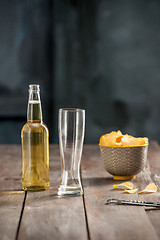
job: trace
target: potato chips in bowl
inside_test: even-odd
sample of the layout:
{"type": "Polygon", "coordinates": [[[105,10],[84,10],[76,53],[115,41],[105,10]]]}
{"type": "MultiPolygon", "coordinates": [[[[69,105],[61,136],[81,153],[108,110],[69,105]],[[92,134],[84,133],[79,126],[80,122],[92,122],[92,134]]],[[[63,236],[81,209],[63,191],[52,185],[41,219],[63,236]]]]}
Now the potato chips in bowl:
{"type": "Polygon", "coordinates": [[[148,145],[148,138],[136,138],[127,134],[123,135],[120,130],[116,132],[114,131],[111,132],[100,137],[99,144],[101,153],[101,157],[103,161],[105,170],[111,174],[112,174],[114,179],[119,180],[126,180],[135,178],[135,175],[142,171],[145,165],[147,159],[148,145]]]}

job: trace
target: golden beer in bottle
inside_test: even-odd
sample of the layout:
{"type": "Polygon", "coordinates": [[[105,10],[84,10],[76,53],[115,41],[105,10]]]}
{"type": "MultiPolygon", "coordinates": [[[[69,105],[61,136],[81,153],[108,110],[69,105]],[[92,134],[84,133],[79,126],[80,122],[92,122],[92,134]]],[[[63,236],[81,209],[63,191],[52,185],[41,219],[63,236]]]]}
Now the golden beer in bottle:
{"type": "Polygon", "coordinates": [[[39,85],[29,85],[29,98],[27,116],[27,123],[23,127],[21,132],[22,152],[22,186],[23,190],[30,191],[38,191],[47,189],[49,186],[49,132],[47,126],[43,123],[41,106],[40,93],[39,85]]]}

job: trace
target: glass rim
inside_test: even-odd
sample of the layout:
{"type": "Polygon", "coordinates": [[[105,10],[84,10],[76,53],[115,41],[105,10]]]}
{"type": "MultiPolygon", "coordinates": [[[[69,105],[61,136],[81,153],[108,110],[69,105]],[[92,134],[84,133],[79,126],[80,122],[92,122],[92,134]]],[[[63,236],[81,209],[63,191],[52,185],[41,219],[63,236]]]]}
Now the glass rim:
{"type": "Polygon", "coordinates": [[[85,112],[85,110],[84,109],[76,108],[61,108],[60,107],[59,112],[63,111],[74,112],[85,112]]]}

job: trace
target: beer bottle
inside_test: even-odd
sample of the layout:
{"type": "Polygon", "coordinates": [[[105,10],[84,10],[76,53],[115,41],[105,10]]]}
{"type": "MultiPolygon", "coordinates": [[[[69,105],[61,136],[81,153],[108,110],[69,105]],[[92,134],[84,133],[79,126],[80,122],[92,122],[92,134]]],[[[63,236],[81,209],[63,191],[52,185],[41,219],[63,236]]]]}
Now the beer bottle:
{"type": "Polygon", "coordinates": [[[27,123],[23,127],[21,132],[22,152],[22,186],[23,190],[30,191],[38,191],[47,189],[49,186],[49,132],[47,126],[43,123],[42,114],[40,95],[40,90],[39,85],[29,85],[29,96],[27,116],[27,123]]]}

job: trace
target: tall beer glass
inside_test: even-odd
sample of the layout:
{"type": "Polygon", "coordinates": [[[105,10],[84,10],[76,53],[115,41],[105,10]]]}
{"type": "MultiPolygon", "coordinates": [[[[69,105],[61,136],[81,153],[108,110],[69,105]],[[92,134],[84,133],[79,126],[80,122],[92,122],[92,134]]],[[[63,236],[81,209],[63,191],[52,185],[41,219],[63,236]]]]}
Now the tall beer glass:
{"type": "Polygon", "coordinates": [[[71,108],[67,108],[65,109],[60,109],[59,112],[59,141],[61,161],[61,181],[60,185],[58,189],[58,195],[71,195],[78,196],[83,194],[80,175],[80,166],[83,146],[85,127],[85,110],[81,109],[71,108]]]}

